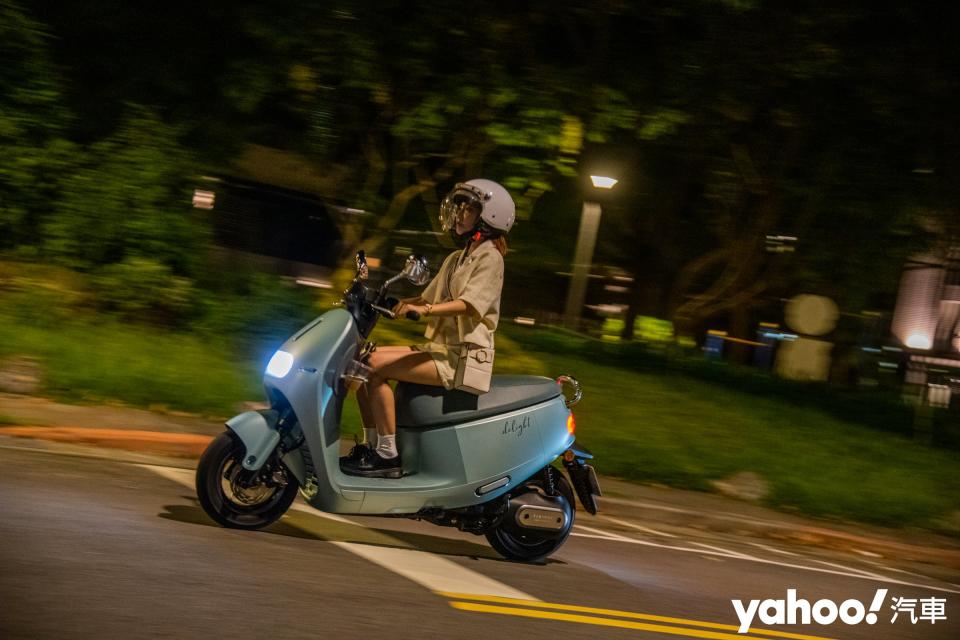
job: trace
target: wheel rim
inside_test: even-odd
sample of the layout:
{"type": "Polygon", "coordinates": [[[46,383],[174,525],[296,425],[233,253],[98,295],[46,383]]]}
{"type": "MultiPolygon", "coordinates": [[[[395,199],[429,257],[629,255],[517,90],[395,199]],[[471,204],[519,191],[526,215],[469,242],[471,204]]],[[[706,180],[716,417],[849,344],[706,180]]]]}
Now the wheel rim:
{"type": "Polygon", "coordinates": [[[229,519],[240,524],[248,525],[255,524],[262,514],[272,509],[283,497],[285,487],[281,484],[270,487],[257,476],[258,483],[246,486],[240,481],[246,471],[241,464],[242,449],[235,448],[221,460],[215,479],[217,492],[223,507],[224,515],[229,519]]]}
{"type": "Polygon", "coordinates": [[[262,482],[249,486],[243,486],[242,481],[244,469],[235,458],[228,458],[222,467],[220,475],[220,488],[223,495],[232,505],[241,508],[255,507],[266,502],[281,490],[281,486],[271,487],[262,482]]]}

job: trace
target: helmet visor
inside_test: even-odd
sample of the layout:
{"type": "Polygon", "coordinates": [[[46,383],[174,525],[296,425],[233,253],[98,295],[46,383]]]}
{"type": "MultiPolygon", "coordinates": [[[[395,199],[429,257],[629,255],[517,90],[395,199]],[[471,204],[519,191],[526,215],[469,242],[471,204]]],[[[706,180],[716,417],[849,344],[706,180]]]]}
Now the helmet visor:
{"type": "Polygon", "coordinates": [[[483,211],[482,197],[477,191],[468,185],[458,184],[443,200],[440,207],[439,220],[443,231],[450,231],[469,214],[474,212],[479,215],[483,211]]]}

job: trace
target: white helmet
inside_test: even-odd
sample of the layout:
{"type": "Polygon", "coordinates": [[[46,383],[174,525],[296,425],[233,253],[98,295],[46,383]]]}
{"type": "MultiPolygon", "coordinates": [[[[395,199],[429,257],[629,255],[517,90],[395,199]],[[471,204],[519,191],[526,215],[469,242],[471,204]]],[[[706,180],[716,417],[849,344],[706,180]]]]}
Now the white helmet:
{"type": "Polygon", "coordinates": [[[504,234],[509,232],[515,221],[515,205],[513,199],[504,187],[494,181],[483,179],[476,179],[457,184],[444,199],[440,208],[440,221],[443,229],[448,232],[455,227],[458,218],[465,209],[476,207],[480,209],[480,220],[491,230],[504,234]]]}

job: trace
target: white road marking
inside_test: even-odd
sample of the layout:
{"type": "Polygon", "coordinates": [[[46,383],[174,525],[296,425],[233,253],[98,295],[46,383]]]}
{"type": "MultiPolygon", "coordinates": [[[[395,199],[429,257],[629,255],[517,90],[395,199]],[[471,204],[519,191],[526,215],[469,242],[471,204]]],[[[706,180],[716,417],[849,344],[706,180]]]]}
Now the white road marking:
{"type": "MultiPolygon", "coordinates": [[[[448,592],[501,597],[539,601],[539,599],[429,552],[348,542],[330,541],[334,545],[425,587],[433,592],[448,592]]],[[[195,472],[191,470],[142,464],[138,465],[159,475],[191,489],[195,488],[195,472]]],[[[368,528],[363,525],[338,515],[322,512],[300,502],[294,502],[291,508],[334,521],[359,527],[368,528]]]]}
{"type": "Polygon", "coordinates": [[[760,543],[754,542],[749,542],[749,544],[768,551],[788,556],[797,557],[801,556],[798,554],[760,543]]]}
{"type": "Polygon", "coordinates": [[[192,490],[195,489],[195,470],[152,465],[141,464],[140,467],[145,468],[166,479],[171,480],[192,490]]]}
{"type": "Polygon", "coordinates": [[[338,515],[320,511],[302,502],[299,499],[292,502],[291,509],[306,513],[340,523],[362,526],[353,521],[338,515]]]}
{"type": "Polygon", "coordinates": [[[335,545],[436,592],[455,593],[477,595],[490,595],[535,601],[539,599],[480,574],[462,567],[451,561],[428,552],[407,549],[342,542],[333,542],[335,545]]]}
{"type": "Polygon", "coordinates": [[[618,541],[633,542],[634,539],[611,532],[604,531],[583,525],[574,525],[574,529],[586,531],[590,532],[595,535],[589,536],[585,534],[572,533],[571,535],[576,535],[584,537],[594,537],[618,541]]]}
{"type": "Polygon", "coordinates": [[[741,553],[707,544],[694,541],[690,541],[690,543],[704,548],[712,550],[724,555],[735,558],[749,560],[753,560],[757,559],[753,556],[741,553]]]}
{"type": "Polygon", "coordinates": [[[859,573],[868,578],[884,580],[884,576],[875,573],[836,563],[825,561],[824,560],[810,559],[813,561],[828,566],[847,571],[859,573]]]}
{"type": "MultiPolygon", "coordinates": [[[[910,571],[888,566],[876,562],[868,561],[864,561],[882,570],[895,572],[903,574],[910,575],[928,580],[934,580],[929,576],[910,571]]],[[[959,585],[951,585],[955,587],[959,585]]]]}
{"type": "Polygon", "coordinates": [[[735,556],[726,551],[716,551],[676,546],[622,536],[597,529],[591,529],[596,535],[579,534],[579,537],[601,539],[614,542],[621,542],[702,555],[712,555],[800,570],[837,575],[853,578],[869,580],[875,580],[886,583],[960,594],[960,589],[954,589],[938,586],[908,582],[889,577],[876,574],[867,575],[865,572],[831,569],[796,564],[740,554],[735,556]]]}
{"type": "Polygon", "coordinates": [[[654,535],[667,538],[676,538],[676,535],[656,530],[645,526],[611,517],[607,516],[601,516],[606,520],[623,526],[641,531],[654,535]]]}
{"type": "MultiPolygon", "coordinates": [[[[675,507],[640,501],[618,498],[611,498],[604,496],[601,501],[624,505],[676,513],[688,514],[698,516],[702,516],[702,512],[685,508],[675,507]]],[[[713,512],[711,517],[732,521],[769,525],[770,523],[761,519],[744,516],[734,516],[726,514],[713,512]]]]}

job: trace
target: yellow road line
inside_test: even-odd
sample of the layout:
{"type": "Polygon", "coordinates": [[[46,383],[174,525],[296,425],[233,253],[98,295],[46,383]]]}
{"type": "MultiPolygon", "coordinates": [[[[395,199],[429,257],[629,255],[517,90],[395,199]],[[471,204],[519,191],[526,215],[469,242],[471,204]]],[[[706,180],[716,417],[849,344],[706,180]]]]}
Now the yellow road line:
{"type": "Polygon", "coordinates": [[[522,617],[580,623],[653,632],[714,640],[742,640],[751,636],[710,631],[615,619],[521,608],[462,602],[449,602],[452,607],[461,610],[476,612],[500,614],[522,617]]]}
{"type": "MultiPolygon", "coordinates": [[[[717,623],[665,616],[575,605],[561,604],[493,596],[483,596],[446,592],[437,592],[437,595],[448,598],[507,604],[609,616],[700,627],[708,629],[716,629],[738,631],[739,627],[735,625],[717,623]]],[[[831,640],[828,638],[785,632],[750,628],[747,633],[796,640],[831,640]]],[[[567,621],[601,624],[592,621],[604,619],[584,616],[571,616],[580,619],[567,621]]],[[[744,638],[749,636],[741,635],[720,634],[715,636],[697,636],[702,637],[744,638]]],[[[526,617],[549,617],[553,619],[567,619],[552,617],[556,615],[567,615],[533,611],[536,613],[543,613],[544,616],[527,615],[526,617]]],[[[451,606],[471,611],[460,605],[482,606],[469,603],[455,603],[451,602],[451,606]]],[[[491,613],[506,613],[515,609],[503,607],[493,607],[504,611],[487,611],[491,613]]],[[[680,630],[687,635],[696,630],[680,630]]],[[[628,621],[612,621],[626,623],[628,621]]],[[[664,627],[669,630],[674,627],[664,627]]]]}

